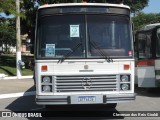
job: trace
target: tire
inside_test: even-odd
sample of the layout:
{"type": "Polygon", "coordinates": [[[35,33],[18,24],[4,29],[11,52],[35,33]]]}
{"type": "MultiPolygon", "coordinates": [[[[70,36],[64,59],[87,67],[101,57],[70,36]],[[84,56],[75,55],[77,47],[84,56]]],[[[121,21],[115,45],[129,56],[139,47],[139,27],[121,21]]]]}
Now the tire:
{"type": "Polygon", "coordinates": [[[50,110],[54,109],[54,106],[50,105],[46,105],[44,106],[45,110],[50,110]]]}
{"type": "Polygon", "coordinates": [[[50,110],[55,111],[53,110],[59,111],[60,110],[64,110],[65,106],[67,109],[67,106],[63,105],[46,105],[43,107],[47,110],[50,110]]]}
{"type": "Polygon", "coordinates": [[[108,105],[107,103],[107,108],[114,109],[116,108],[117,104],[118,103],[109,103],[108,105]]]}

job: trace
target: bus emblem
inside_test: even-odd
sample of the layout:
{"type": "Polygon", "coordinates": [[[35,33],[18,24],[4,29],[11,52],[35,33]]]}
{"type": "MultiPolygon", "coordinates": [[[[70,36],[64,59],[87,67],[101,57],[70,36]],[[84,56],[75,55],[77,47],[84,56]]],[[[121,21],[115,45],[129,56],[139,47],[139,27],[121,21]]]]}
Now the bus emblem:
{"type": "Polygon", "coordinates": [[[84,65],[84,68],[85,70],[89,68],[89,66],[88,65],[84,65]]]}
{"type": "Polygon", "coordinates": [[[86,90],[90,89],[92,85],[92,81],[91,78],[83,78],[82,83],[82,87],[86,90]]]}

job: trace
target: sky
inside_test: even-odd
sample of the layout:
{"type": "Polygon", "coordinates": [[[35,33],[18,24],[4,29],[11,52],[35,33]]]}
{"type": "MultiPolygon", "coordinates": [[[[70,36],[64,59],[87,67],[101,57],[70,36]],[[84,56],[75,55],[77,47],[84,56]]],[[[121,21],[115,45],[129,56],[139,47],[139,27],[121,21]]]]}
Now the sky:
{"type": "Polygon", "coordinates": [[[149,0],[149,2],[148,6],[143,9],[142,12],[147,13],[160,13],[160,0],[149,0]]]}
{"type": "Polygon", "coordinates": [[[6,16],[4,13],[0,13],[0,17],[1,16],[8,18],[13,18],[13,15],[6,16]]]}

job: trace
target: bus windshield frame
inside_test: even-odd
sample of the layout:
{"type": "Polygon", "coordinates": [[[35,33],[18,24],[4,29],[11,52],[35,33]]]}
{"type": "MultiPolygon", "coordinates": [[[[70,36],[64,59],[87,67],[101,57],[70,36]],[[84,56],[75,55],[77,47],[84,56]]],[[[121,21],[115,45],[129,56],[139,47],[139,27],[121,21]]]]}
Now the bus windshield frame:
{"type": "Polygon", "coordinates": [[[67,13],[63,14],[59,14],[47,15],[39,16],[37,22],[36,47],[36,59],[58,59],[62,58],[73,59],[103,59],[107,57],[118,59],[133,58],[132,38],[130,16],[126,15],[97,13],[83,13],[79,14],[75,13],[70,14],[67,13]]]}

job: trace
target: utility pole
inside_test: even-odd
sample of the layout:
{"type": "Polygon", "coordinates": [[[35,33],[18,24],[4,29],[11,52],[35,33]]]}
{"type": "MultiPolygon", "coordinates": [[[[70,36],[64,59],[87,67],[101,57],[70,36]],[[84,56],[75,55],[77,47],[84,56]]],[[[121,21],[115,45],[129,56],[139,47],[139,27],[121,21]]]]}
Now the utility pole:
{"type": "Polygon", "coordinates": [[[20,29],[20,15],[19,17],[20,11],[20,4],[19,0],[16,0],[16,11],[18,15],[16,17],[16,63],[17,77],[19,80],[21,77],[21,69],[19,64],[19,60],[21,60],[21,44],[20,29]]]}

